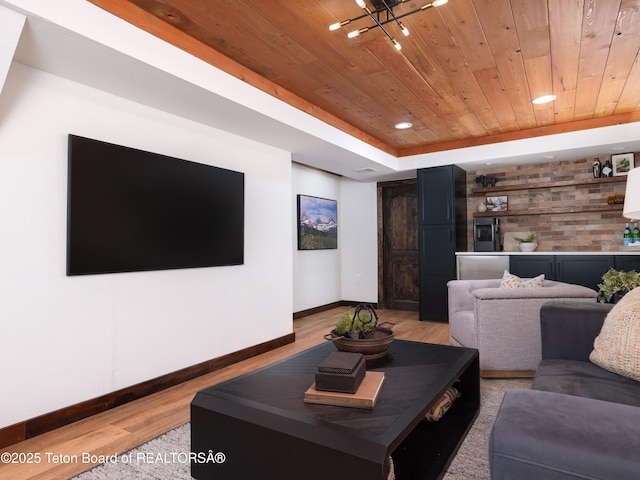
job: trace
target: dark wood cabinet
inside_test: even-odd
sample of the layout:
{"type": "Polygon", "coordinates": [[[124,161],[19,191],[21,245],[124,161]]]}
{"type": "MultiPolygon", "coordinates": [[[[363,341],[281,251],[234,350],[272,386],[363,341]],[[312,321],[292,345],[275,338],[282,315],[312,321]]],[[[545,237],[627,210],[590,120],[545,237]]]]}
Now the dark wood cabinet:
{"type": "Polygon", "coordinates": [[[448,224],[452,223],[455,216],[455,186],[453,182],[453,172],[451,167],[437,167],[433,168],[423,169],[418,172],[418,200],[419,210],[418,214],[419,224],[448,224]]]}
{"type": "Polygon", "coordinates": [[[611,268],[628,271],[633,270],[640,272],[640,255],[565,255],[541,255],[511,255],[509,261],[509,271],[518,276],[526,278],[531,278],[544,273],[546,279],[581,285],[598,291],[598,284],[602,282],[602,276],[611,268]]]}
{"type": "Polygon", "coordinates": [[[448,321],[447,282],[456,278],[455,252],[466,250],[467,241],[466,172],[457,166],[451,165],[418,170],[418,193],[419,277],[420,298],[419,303],[419,320],[448,321]]]}
{"type": "Polygon", "coordinates": [[[421,225],[419,229],[420,264],[419,269],[420,273],[419,290],[420,320],[446,321],[448,319],[447,282],[455,277],[455,255],[451,255],[453,228],[445,225],[421,225]],[[451,277],[453,268],[453,277],[451,277]]]}
{"type": "Polygon", "coordinates": [[[615,255],[614,268],[618,270],[629,271],[634,270],[640,274],[640,254],[636,255],[615,255]]]}
{"type": "MultiPolygon", "coordinates": [[[[616,254],[616,252],[602,252],[602,254],[558,254],[546,253],[521,254],[515,253],[507,255],[509,272],[522,278],[532,278],[544,273],[546,279],[584,286],[599,291],[598,285],[602,282],[602,276],[611,268],[624,271],[634,270],[640,273],[640,254],[616,254]]],[[[492,257],[488,256],[484,258],[490,259],[492,257]]]]}
{"type": "Polygon", "coordinates": [[[545,273],[545,278],[551,280],[555,279],[555,255],[511,255],[509,259],[509,271],[513,274],[525,278],[532,278],[545,273]]]}
{"type": "Polygon", "coordinates": [[[614,255],[558,255],[556,258],[556,272],[555,279],[567,283],[582,285],[598,291],[598,284],[602,282],[602,275],[614,266],[614,255]]]}

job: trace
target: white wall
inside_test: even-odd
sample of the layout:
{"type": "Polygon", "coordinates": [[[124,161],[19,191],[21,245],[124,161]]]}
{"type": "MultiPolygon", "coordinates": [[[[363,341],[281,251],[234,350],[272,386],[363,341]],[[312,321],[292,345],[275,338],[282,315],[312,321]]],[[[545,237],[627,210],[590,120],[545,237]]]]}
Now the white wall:
{"type": "Polygon", "coordinates": [[[11,67],[0,101],[0,363],[3,367],[0,427],[2,427],[292,332],[292,226],[290,154],[124,100],[15,63],[11,67]],[[245,264],[241,266],[65,277],[67,138],[70,133],[245,172],[245,264]]]}
{"type": "Polygon", "coordinates": [[[297,225],[295,220],[292,225],[293,253],[293,311],[298,312],[343,300],[370,302],[377,302],[377,201],[376,184],[358,182],[297,164],[292,164],[293,193],[292,198],[292,211],[297,215],[297,195],[301,194],[337,200],[338,204],[338,249],[331,250],[297,251],[297,225]]]}
{"type": "Polygon", "coordinates": [[[0,92],[1,94],[5,79],[14,55],[15,49],[18,43],[26,18],[25,16],[0,6],[0,92]]]}
{"type": "Polygon", "coordinates": [[[332,303],[342,299],[341,290],[340,252],[342,241],[341,225],[343,221],[342,203],[340,197],[340,177],[335,175],[323,172],[297,164],[292,164],[292,176],[293,194],[291,200],[292,210],[294,217],[292,224],[293,264],[293,313],[332,303]],[[338,249],[318,250],[297,250],[297,198],[298,194],[314,196],[338,201],[337,219],[338,227],[338,249]]]}
{"type": "Polygon", "coordinates": [[[378,241],[377,212],[377,184],[359,182],[343,178],[341,184],[342,217],[344,221],[340,224],[342,236],[341,251],[341,272],[342,300],[377,303],[378,299],[378,241]]]}

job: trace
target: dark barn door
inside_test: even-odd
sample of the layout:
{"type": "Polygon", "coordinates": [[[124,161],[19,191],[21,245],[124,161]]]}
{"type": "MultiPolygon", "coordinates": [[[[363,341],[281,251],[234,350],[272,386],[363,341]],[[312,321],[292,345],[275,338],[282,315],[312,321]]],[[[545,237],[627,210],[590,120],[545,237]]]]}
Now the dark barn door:
{"type": "Polygon", "coordinates": [[[416,183],[412,181],[381,184],[382,236],[382,276],[381,295],[384,308],[403,310],[418,311],[419,303],[419,292],[418,283],[419,275],[417,202],[416,183]]]}

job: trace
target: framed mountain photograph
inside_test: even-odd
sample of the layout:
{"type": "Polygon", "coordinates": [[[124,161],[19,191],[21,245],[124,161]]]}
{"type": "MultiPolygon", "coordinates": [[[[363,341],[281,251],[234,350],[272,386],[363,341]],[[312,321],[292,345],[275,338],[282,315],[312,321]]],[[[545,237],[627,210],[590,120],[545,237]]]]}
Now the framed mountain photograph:
{"type": "Polygon", "coordinates": [[[337,201],[333,200],[299,194],[297,195],[298,227],[298,250],[337,249],[337,201]]]}

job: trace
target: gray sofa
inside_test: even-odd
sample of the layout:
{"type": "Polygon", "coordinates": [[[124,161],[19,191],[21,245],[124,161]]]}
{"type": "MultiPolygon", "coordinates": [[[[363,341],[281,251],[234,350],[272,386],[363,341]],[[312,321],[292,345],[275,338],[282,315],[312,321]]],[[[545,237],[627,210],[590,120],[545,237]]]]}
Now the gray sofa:
{"type": "Polygon", "coordinates": [[[596,303],[597,292],[586,287],[554,281],[544,280],[542,288],[500,288],[501,279],[483,279],[481,280],[453,280],[448,282],[448,302],[450,341],[451,345],[478,349],[481,373],[482,377],[532,376],[541,359],[540,334],[540,308],[544,303],[555,300],[596,303]]]}
{"type": "Polygon", "coordinates": [[[640,383],[600,368],[588,360],[595,340],[612,305],[580,303],[548,302],[540,311],[542,358],[530,390],[511,390],[506,393],[495,420],[489,439],[489,461],[492,480],[516,479],[521,480],[600,479],[631,480],[640,478],[640,383]]]}

